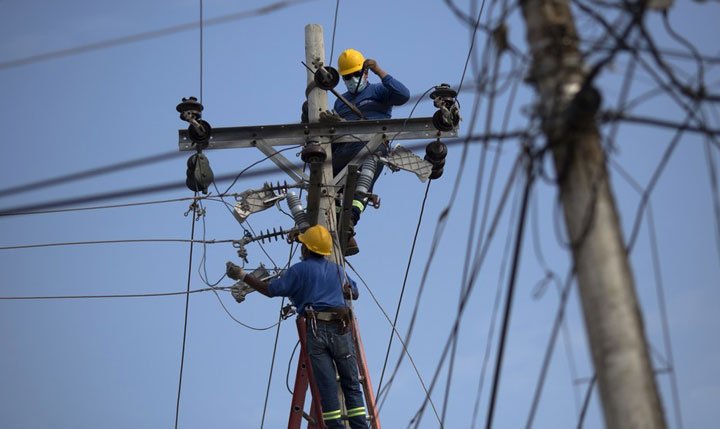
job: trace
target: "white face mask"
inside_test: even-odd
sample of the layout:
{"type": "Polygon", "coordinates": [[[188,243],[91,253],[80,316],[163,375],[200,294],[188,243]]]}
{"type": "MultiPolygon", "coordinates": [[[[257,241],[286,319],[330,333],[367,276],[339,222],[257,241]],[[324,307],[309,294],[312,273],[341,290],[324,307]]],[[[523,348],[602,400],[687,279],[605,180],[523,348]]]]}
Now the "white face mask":
{"type": "Polygon", "coordinates": [[[353,77],[350,79],[344,80],[345,86],[346,84],[347,89],[350,94],[357,94],[363,91],[367,85],[367,79],[364,75],[361,77],[353,77]]]}

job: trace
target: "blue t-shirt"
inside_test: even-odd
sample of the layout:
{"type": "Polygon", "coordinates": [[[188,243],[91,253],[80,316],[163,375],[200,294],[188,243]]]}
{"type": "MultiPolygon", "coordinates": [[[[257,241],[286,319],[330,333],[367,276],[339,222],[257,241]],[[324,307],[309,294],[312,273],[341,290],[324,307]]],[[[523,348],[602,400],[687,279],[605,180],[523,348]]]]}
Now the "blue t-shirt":
{"type": "MultiPolygon", "coordinates": [[[[306,307],[310,305],[318,312],[329,308],[346,306],[341,286],[346,282],[346,277],[341,267],[321,257],[311,257],[292,266],[279,277],[270,282],[268,289],[271,296],[288,296],[297,309],[298,315],[303,315],[306,307]]],[[[351,285],[353,292],[357,292],[356,283],[348,277],[347,279],[351,285]]]]}
{"type": "MultiPolygon", "coordinates": [[[[406,103],[409,99],[409,90],[400,82],[388,74],[382,79],[380,84],[369,84],[359,94],[352,94],[345,92],[343,96],[357,107],[367,119],[387,119],[391,118],[392,110],[392,106],[398,106],[406,103]]],[[[346,105],[338,98],[334,104],[334,110],[338,115],[347,120],[359,120],[360,118],[346,105]]]]}

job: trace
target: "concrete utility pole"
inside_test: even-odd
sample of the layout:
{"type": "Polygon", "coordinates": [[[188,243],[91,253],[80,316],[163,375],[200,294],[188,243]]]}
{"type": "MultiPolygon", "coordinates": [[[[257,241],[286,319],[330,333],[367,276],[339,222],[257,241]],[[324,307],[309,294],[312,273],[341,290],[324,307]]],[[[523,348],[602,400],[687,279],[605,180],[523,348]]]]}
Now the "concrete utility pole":
{"type": "MultiPolygon", "coordinates": [[[[319,201],[320,201],[317,219],[317,223],[323,225],[334,235],[336,228],[335,205],[335,188],[325,185],[333,183],[333,175],[331,145],[330,140],[324,137],[318,137],[317,141],[325,152],[327,156],[322,168],[321,189],[309,189],[308,206],[310,209],[310,201],[319,197],[312,193],[320,191],[319,201]]],[[[323,27],[318,24],[308,24],[305,28],[305,49],[306,63],[314,70],[321,66],[325,57],[323,33],[323,27]]],[[[327,110],[328,105],[327,92],[315,86],[307,95],[308,107],[308,117],[309,123],[318,123],[321,112],[327,110]]],[[[314,73],[307,69],[307,85],[314,85],[314,73]]],[[[328,256],[331,260],[335,260],[335,254],[339,249],[333,245],[333,255],[328,256]]],[[[315,223],[313,218],[310,223],[315,223]]]]}
{"type": "Polygon", "coordinates": [[[568,233],[571,241],[581,300],[604,412],[606,426],[610,428],[663,429],[666,424],[651,365],[633,279],[608,178],[604,154],[594,116],[600,101],[600,94],[585,83],[584,66],[577,46],[578,40],[568,0],[525,0],[520,2],[527,27],[527,38],[533,58],[530,80],[540,95],[539,108],[548,145],[553,154],[568,233]]]}

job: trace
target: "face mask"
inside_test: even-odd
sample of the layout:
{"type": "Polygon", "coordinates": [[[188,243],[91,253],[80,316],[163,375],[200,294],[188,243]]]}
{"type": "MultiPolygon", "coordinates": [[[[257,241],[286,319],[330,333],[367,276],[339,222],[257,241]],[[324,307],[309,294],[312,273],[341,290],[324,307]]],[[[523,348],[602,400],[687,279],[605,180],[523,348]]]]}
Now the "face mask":
{"type": "Polygon", "coordinates": [[[357,94],[363,91],[367,85],[367,79],[363,76],[361,77],[354,77],[350,79],[344,81],[345,84],[349,93],[353,94],[357,94]]]}

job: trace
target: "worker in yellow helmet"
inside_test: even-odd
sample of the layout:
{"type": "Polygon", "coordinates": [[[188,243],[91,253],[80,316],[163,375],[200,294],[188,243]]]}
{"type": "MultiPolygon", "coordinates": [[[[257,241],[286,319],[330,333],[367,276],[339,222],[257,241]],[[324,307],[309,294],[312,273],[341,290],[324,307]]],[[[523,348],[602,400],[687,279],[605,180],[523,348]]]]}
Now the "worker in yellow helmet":
{"type": "MultiPolygon", "coordinates": [[[[361,111],[365,119],[390,119],[392,114],[392,107],[404,104],[409,100],[409,91],[404,85],[381,68],[375,59],[366,59],[360,51],[351,48],[342,52],[338,58],[338,71],[347,89],[343,96],[361,111]],[[380,78],[381,83],[368,83],[369,70],[380,78]]],[[[333,143],[332,148],[333,175],[337,175],[363,148],[367,142],[353,142],[349,143],[333,143]]],[[[345,120],[357,120],[362,119],[338,98],[334,104],[334,111],[345,120]]],[[[353,226],[357,223],[367,204],[367,199],[357,194],[353,202],[352,219],[353,226]]],[[[356,240],[351,236],[346,247],[346,256],[358,253],[359,249],[356,240]]],[[[382,170],[382,164],[378,164],[371,185],[368,192],[372,192],[372,188],[382,170]]],[[[388,147],[383,145],[375,152],[380,155],[387,155],[388,147]]]]}
{"type": "Polygon", "coordinates": [[[346,275],[341,267],[323,257],[331,254],[333,245],[332,236],[326,228],[320,225],[314,225],[296,237],[302,244],[302,261],[293,265],[279,277],[269,282],[259,280],[231,262],[227,262],[226,275],[235,280],[240,280],[267,297],[288,296],[297,309],[298,316],[304,316],[308,324],[306,343],[316,383],[320,392],[324,423],[328,429],[344,428],[337,389],[336,368],[344,395],[348,419],[352,429],[367,429],[366,411],[358,375],[357,359],[351,332],[349,328],[351,315],[344,298],[358,299],[358,290],[355,282],[346,275]]]}

